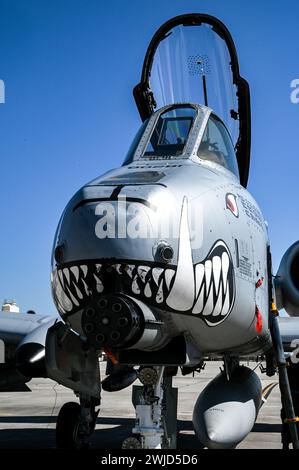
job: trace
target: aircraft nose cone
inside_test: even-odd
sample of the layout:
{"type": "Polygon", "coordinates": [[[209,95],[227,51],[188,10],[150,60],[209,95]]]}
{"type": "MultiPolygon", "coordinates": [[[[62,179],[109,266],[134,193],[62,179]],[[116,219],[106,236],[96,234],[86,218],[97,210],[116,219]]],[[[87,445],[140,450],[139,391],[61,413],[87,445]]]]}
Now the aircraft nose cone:
{"type": "MultiPolygon", "coordinates": [[[[71,200],[64,213],[58,228],[52,258],[52,292],[58,310],[62,316],[68,313],[78,311],[89,306],[91,300],[98,299],[100,295],[121,291],[131,295],[144,295],[148,299],[162,298],[165,294],[162,290],[169,290],[174,268],[167,272],[166,267],[176,262],[177,253],[177,239],[160,233],[159,221],[166,219],[170,207],[174,207],[173,196],[166,188],[159,186],[148,185],[135,187],[126,187],[122,192],[118,187],[118,194],[110,187],[85,187],[71,200]],[[160,275],[166,276],[162,289],[160,275]]],[[[93,334],[92,322],[88,322],[86,334],[93,334]]],[[[179,223],[181,208],[178,204],[175,215],[179,223]]],[[[112,338],[117,341],[117,333],[112,338]]]]}
{"type": "MultiPolygon", "coordinates": [[[[150,232],[152,225],[151,220],[155,215],[155,211],[148,206],[146,200],[129,201],[107,200],[93,200],[83,199],[80,205],[70,206],[66,209],[56,237],[52,258],[52,265],[60,265],[79,260],[93,260],[105,258],[146,259],[153,260],[153,244],[156,239],[150,232]]],[[[161,250],[161,256],[168,258],[171,254],[166,250],[161,250]]]]}

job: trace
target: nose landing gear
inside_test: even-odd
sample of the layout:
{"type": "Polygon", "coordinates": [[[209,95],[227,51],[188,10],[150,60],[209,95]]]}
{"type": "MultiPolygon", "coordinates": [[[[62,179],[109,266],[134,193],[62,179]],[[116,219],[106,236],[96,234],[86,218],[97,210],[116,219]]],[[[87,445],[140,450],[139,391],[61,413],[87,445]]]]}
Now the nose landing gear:
{"type": "Polygon", "coordinates": [[[57,418],[56,431],[56,447],[66,449],[85,448],[89,447],[89,438],[95,429],[98,412],[94,409],[98,404],[95,399],[89,399],[80,396],[80,404],[73,402],[65,403],[62,407],[57,418]]]}
{"type": "Polygon", "coordinates": [[[139,368],[138,377],[143,386],[134,386],[132,399],[136,412],[136,420],[135,425],[132,431],[132,435],[125,440],[122,445],[123,449],[133,448],[154,449],[165,449],[176,448],[176,441],[177,393],[177,389],[172,388],[172,378],[164,376],[165,367],[161,366],[149,367],[148,366],[139,368]]]}

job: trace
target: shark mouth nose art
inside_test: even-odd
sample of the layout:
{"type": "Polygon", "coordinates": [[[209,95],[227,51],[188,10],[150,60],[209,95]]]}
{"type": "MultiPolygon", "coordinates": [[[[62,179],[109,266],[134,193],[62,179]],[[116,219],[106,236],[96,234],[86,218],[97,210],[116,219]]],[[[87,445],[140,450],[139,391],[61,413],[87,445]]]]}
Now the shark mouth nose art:
{"type": "Polygon", "coordinates": [[[187,202],[185,197],[182,208],[177,266],[175,266],[129,260],[100,260],[89,260],[66,264],[52,271],[52,287],[54,299],[57,307],[62,315],[69,316],[85,307],[90,303],[91,299],[98,298],[107,293],[117,291],[142,300],[148,304],[170,312],[196,316],[204,320],[208,326],[215,326],[223,322],[228,316],[233,308],[235,297],[235,277],[232,257],[228,248],[224,241],[220,240],[216,241],[203,261],[193,265],[187,210],[187,202]]]}

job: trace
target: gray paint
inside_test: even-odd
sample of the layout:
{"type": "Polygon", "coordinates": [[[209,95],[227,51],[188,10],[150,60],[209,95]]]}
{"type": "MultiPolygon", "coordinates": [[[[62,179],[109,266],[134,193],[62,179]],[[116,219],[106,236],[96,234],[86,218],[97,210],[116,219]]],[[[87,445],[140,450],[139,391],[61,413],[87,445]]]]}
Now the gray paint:
{"type": "MultiPolygon", "coordinates": [[[[63,262],[59,270],[70,269],[74,266],[88,266],[89,271],[92,264],[107,262],[150,266],[155,265],[154,248],[161,240],[155,237],[134,239],[127,238],[97,239],[94,228],[98,218],[94,213],[98,202],[90,200],[111,197],[114,188],[104,186],[109,180],[121,177],[122,184],[118,196],[146,201],[148,205],[140,203],[143,219],[153,225],[171,214],[175,226],[182,229],[181,210],[188,216],[189,235],[183,228],[185,235],[179,239],[169,235],[165,240],[173,249],[174,257],[170,264],[164,267],[176,271],[177,287],[168,298],[168,305],[160,307],[160,315],[171,313],[175,331],[189,331],[198,350],[206,353],[231,350],[244,355],[255,343],[257,353],[261,342],[269,336],[268,320],[267,251],[268,237],[266,227],[259,208],[252,196],[239,183],[235,175],[216,163],[201,160],[195,155],[206,123],[199,120],[203,127],[192,131],[196,134],[189,136],[192,142],[183,157],[172,160],[158,159],[154,160],[142,159],[138,149],[136,159],[131,164],[112,171],[82,188],[67,206],[55,243],[63,245],[63,262]],[[193,270],[205,260],[213,247],[221,239],[227,247],[232,260],[235,283],[235,290],[230,313],[225,320],[213,327],[203,317],[190,310],[195,307],[193,294],[187,295],[186,289],[190,290],[194,281],[188,266],[193,270]],[[184,238],[184,246],[194,227],[197,213],[203,219],[203,235],[200,246],[194,246],[193,240],[189,254],[193,267],[184,255],[185,266],[179,269],[179,249],[184,238]],[[141,175],[146,171],[159,171],[165,175],[157,183],[137,184],[138,171],[141,175]],[[237,206],[238,218],[226,207],[226,194],[234,195],[237,206]],[[262,330],[257,334],[255,317],[257,304],[260,309],[263,321],[262,330]],[[263,278],[263,285],[257,290],[255,286],[259,278],[263,278]],[[235,239],[239,245],[239,258],[237,259],[235,239]],[[178,281],[179,272],[186,282],[178,281]],[[177,304],[177,314],[172,314],[175,309],[177,304]],[[130,184],[131,173],[134,180],[130,184]],[[255,341],[258,335],[261,341],[255,341]]],[[[84,296],[84,289],[74,282],[75,286],[61,272],[59,280],[53,258],[53,291],[57,306],[64,318],[75,310],[79,312],[81,306],[77,287],[84,296]]],[[[209,110],[197,106],[200,115],[209,116],[209,110]]],[[[140,298],[132,285],[132,290],[126,294],[140,298]]],[[[160,305],[145,298],[141,298],[156,308],[160,305]]],[[[218,299],[217,295],[210,310],[214,311],[218,299]]],[[[160,115],[159,110],[153,117],[152,122],[160,115]]],[[[117,201],[108,201],[116,207],[117,201]]],[[[208,272],[204,274],[209,283],[208,272]]],[[[78,317],[76,313],[76,328],[78,325],[78,317]]],[[[68,321],[72,324],[72,315],[68,321]]]]}

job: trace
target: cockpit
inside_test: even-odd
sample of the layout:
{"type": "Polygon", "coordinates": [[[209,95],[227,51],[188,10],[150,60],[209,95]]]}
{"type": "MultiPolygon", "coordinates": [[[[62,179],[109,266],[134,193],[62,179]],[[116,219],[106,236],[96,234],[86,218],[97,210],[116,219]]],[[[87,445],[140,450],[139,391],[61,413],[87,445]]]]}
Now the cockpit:
{"type": "Polygon", "coordinates": [[[224,124],[215,114],[211,114],[206,127],[200,144],[198,148],[197,155],[200,160],[213,162],[218,164],[230,171],[239,177],[239,173],[237,161],[232,141],[228,132],[224,124]]]}
{"type": "Polygon", "coordinates": [[[183,152],[189,136],[190,131],[193,125],[196,114],[196,110],[190,106],[176,106],[178,107],[173,107],[161,113],[155,125],[147,145],[143,154],[144,157],[173,156],[180,156],[183,152]]]}
{"type": "Polygon", "coordinates": [[[233,144],[230,135],[223,122],[207,107],[193,104],[180,104],[167,106],[156,112],[147,120],[143,124],[137,134],[128,153],[127,157],[124,164],[130,163],[134,160],[174,160],[191,158],[195,162],[203,164],[207,162],[218,165],[230,171],[239,178],[238,164],[233,144]]]}

